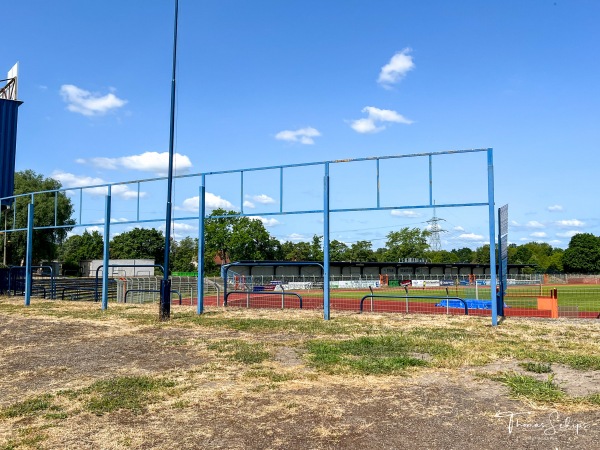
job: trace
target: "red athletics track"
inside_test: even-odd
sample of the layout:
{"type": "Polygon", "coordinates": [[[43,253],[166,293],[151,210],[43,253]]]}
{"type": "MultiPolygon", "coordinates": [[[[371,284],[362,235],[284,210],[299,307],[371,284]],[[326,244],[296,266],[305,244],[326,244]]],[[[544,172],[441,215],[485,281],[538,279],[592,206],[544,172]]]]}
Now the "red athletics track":
{"type": "MultiPolygon", "coordinates": [[[[367,299],[364,303],[364,312],[408,313],[464,315],[464,308],[456,308],[436,307],[435,303],[419,302],[408,302],[408,312],[407,303],[400,298],[399,300],[372,299],[373,308],[371,311],[371,300],[367,299]]],[[[259,293],[250,293],[248,308],[262,308],[281,309],[281,297],[276,295],[266,296],[259,293]]],[[[550,318],[550,311],[527,308],[508,307],[504,309],[505,317],[529,317],[550,318]]],[[[354,311],[358,312],[360,308],[360,299],[354,298],[350,299],[330,298],[330,309],[335,310],[354,311]]],[[[228,300],[228,305],[234,307],[247,307],[247,294],[231,294],[228,300]]],[[[309,298],[303,298],[303,309],[323,309],[323,302],[321,298],[309,298]]],[[[285,309],[299,309],[299,298],[292,296],[285,296],[285,309]]],[[[469,315],[478,316],[491,316],[491,311],[482,309],[469,309],[469,315]]],[[[217,296],[205,296],[204,306],[217,306],[217,296]]],[[[578,312],[578,318],[597,318],[597,312],[578,312]]],[[[181,304],[189,306],[197,303],[197,298],[183,298],[181,304]]],[[[173,297],[172,304],[179,305],[179,299],[173,297]]],[[[223,299],[219,298],[219,306],[223,305],[223,299]]]]}

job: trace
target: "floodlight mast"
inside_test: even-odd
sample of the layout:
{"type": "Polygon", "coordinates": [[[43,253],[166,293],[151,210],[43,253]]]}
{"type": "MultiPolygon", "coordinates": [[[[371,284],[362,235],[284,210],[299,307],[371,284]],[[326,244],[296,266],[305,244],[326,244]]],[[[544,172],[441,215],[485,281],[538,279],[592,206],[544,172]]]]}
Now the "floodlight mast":
{"type": "Polygon", "coordinates": [[[161,285],[159,320],[164,321],[170,319],[171,287],[171,283],[169,278],[171,226],[172,206],[173,163],[174,151],[175,109],[176,75],[177,40],[178,18],[178,0],[175,0],[174,36],[173,43],[173,59],[172,72],[171,95],[170,127],[169,148],[169,157],[167,187],[166,220],[165,235],[164,272],[164,276],[161,285]]]}

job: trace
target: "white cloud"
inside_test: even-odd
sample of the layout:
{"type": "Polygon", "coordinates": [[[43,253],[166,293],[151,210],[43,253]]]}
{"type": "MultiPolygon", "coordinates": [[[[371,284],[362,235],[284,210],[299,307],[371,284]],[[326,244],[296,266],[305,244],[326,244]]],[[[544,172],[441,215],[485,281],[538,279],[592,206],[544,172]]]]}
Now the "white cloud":
{"type": "Polygon", "coordinates": [[[564,238],[570,238],[579,233],[581,232],[577,230],[568,230],[570,231],[556,233],[556,236],[564,238]]]}
{"type": "Polygon", "coordinates": [[[296,233],[292,233],[285,238],[285,240],[293,242],[307,241],[309,239],[308,238],[301,234],[296,233]]]}
{"type": "Polygon", "coordinates": [[[585,225],[585,223],[579,220],[575,219],[570,219],[572,220],[565,220],[557,221],[556,224],[560,227],[581,227],[585,225]]]}
{"type": "Polygon", "coordinates": [[[537,221],[528,221],[525,226],[528,228],[545,228],[545,225],[537,221]]]}
{"type": "Polygon", "coordinates": [[[392,216],[401,217],[413,218],[422,216],[422,215],[414,211],[408,210],[392,210],[391,213],[392,216]]]}
{"type": "MultiPolygon", "coordinates": [[[[232,210],[235,209],[233,204],[217,195],[207,192],[205,194],[205,208],[208,210],[212,210],[220,208],[228,210],[232,210]]],[[[199,211],[199,196],[195,196],[184,200],[181,206],[174,207],[175,209],[180,210],[198,213],[199,211]]]]}
{"type": "Polygon", "coordinates": [[[173,222],[173,226],[176,231],[192,231],[197,230],[197,227],[193,226],[189,224],[177,222],[173,222]]]}
{"type": "Polygon", "coordinates": [[[267,195],[263,194],[258,195],[248,196],[253,202],[263,204],[271,204],[275,203],[275,200],[267,195]]]}
{"type": "Polygon", "coordinates": [[[317,137],[321,135],[319,131],[312,127],[308,127],[300,129],[294,131],[290,130],[286,130],[278,132],[275,136],[275,139],[280,140],[291,142],[298,142],[302,144],[309,145],[314,144],[314,137],[317,137]]]}
{"type": "Polygon", "coordinates": [[[401,51],[394,54],[388,63],[382,67],[377,81],[383,86],[387,88],[391,87],[391,85],[400,81],[410,70],[414,69],[415,65],[412,56],[408,53],[412,52],[410,48],[406,48],[401,51]]]}
{"type": "Polygon", "coordinates": [[[380,124],[389,122],[393,123],[412,124],[412,120],[406,118],[395,111],[376,108],[377,107],[368,106],[362,109],[362,112],[367,113],[368,117],[355,120],[351,122],[351,126],[357,133],[376,133],[385,129],[385,125],[380,124]]]}
{"type": "Polygon", "coordinates": [[[103,115],[110,111],[121,107],[125,105],[128,101],[119,98],[111,92],[103,96],[99,94],[90,92],[70,84],[61,85],[60,92],[63,99],[67,104],[67,110],[87,116],[92,116],[103,115]]]}
{"type": "Polygon", "coordinates": [[[519,227],[521,226],[520,223],[514,220],[510,220],[512,221],[510,222],[511,226],[515,227],[519,227]]]}
{"type": "Polygon", "coordinates": [[[280,222],[274,218],[266,218],[258,216],[249,216],[248,215],[249,219],[255,220],[259,220],[266,227],[272,227],[280,224],[280,222]]]}
{"type": "Polygon", "coordinates": [[[534,232],[530,234],[531,237],[538,238],[543,238],[547,237],[547,234],[544,232],[534,232]]]}
{"type": "Polygon", "coordinates": [[[547,210],[551,212],[556,212],[563,211],[563,207],[561,205],[555,204],[557,205],[552,205],[547,207],[547,210]]]}
{"type": "Polygon", "coordinates": [[[482,235],[477,234],[473,233],[464,233],[458,236],[459,240],[460,239],[476,241],[480,241],[484,239],[484,236],[482,235]]]}
{"type": "Polygon", "coordinates": [[[255,208],[255,204],[247,200],[246,200],[243,202],[243,206],[246,208],[254,209],[255,208]]]}
{"type": "Polygon", "coordinates": [[[355,120],[351,123],[351,127],[357,132],[362,134],[367,133],[376,133],[381,131],[385,129],[384,125],[378,127],[375,123],[373,119],[367,118],[363,118],[355,120]]]}
{"type": "MultiPolygon", "coordinates": [[[[66,188],[82,187],[95,185],[110,184],[100,178],[97,178],[85,176],[79,176],[69,173],[56,171],[50,176],[58,181],[66,188]]],[[[117,196],[126,199],[136,199],[138,198],[138,192],[132,190],[126,185],[119,184],[111,186],[111,195],[117,196]]],[[[104,185],[103,187],[85,188],[84,193],[92,195],[103,196],[108,195],[108,188],[104,185]]],[[[139,196],[141,198],[146,197],[147,193],[140,191],[139,196]]],[[[74,194],[71,191],[69,195],[74,194]]]]}
{"type": "Polygon", "coordinates": [[[550,240],[548,243],[552,245],[557,245],[562,244],[562,241],[557,239],[553,239],[555,240],[550,240]]]}
{"type": "MultiPolygon", "coordinates": [[[[171,236],[176,239],[180,239],[190,235],[193,232],[197,232],[198,228],[188,224],[180,222],[172,221],[171,224],[171,228],[172,232],[171,236]]],[[[164,233],[165,231],[165,224],[163,223],[157,228],[164,233]]]]}
{"type": "Polygon", "coordinates": [[[465,231],[465,229],[461,226],[456,226],[452,229],[455,231],[465,231]]]}
{"type": "MultiPolygon", "coordinates": [[[[99,157],[87,159],[89,160],[78,158],[76,162],[82,164],[88,163],[98,168],[110,170],[115,170],[121,168],[155,173],[162,176],[167,175],[168,171],[169,152],[160,153],[156,152],[145,152],[141,154],[115,158],[99,157]]],[[[188,156],[177,153],[175,153],[173,159],[174,174],[188,172],[192,165],[191,161],[188,156]]]]}

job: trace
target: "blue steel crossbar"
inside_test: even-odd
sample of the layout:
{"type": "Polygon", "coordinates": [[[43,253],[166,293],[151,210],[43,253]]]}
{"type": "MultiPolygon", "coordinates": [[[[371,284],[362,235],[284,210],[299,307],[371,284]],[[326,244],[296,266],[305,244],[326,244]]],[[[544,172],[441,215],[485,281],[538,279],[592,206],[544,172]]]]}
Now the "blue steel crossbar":
{"type": "Polygon", "coordinates": [[[427,299],[450,300],[458,300],[462,302],[464,306],[465,315],[468,315],[468,307],[466,301],[463,299],[458,297],[436,296],[408,296],[380,295],[368,294],[361,298],[360,305],[360,312],[363,312],[364,301],[368,298],[383,298],[400,299],[404,300],[409,299],[427,299]]]}
{"type": "MultiPolygon", "coordinates": [[[[466,150],[458,150],[424,153],[343,159],[314,162],[229,170],[204,172],[173,176],[174,179],[192,178],[248,172],[275,170],[280,170],[280,190],[282,194],[283,178],[283,169],[316,166],[325,166],[329,164],[337,164],[357,162],[375,161],[378,168],[380,161],[416,157],[432,157],[442,155],[448,155],[468,153],[488,152],[492,149],[468,149],[466,150]]],[[[78,192],[80,213],[83,208],[83,190],[95,190],[105,188],[110,193],[110,187],[137,184],[139,193],[139,185],[143,183],[166,181],[169,177],[156,177],[129,181],[117,182],[33,192],[24,194],[18,194],[0,199],[1,200],[29,197],[33,198],[37,195],[52,193],[57,201],[56,193],[78,192]]],[[[330,212],[342,212],[365,211],[401,209],[431,208],[434,204],[431,197],[428,205],[403,205],[383,207],[377,206],[369,208],[353,208],[331,209],[330,212]]],[[[34,227],[35,230],[52,228],[66,228],[98,226],[98,222],[81,223],[81,216],[78,224],[72,225],[54,225],[56,218],[51,219],[53,223],[45,225],[38,225],[34,227]]],[[[271,213],[261,213],[261,215],[273,215],[322,213],[324,209],[284,211],[282,203],[279,212],[271,213]]],[[[136,220],[126,221],[119,221],[119,224],[151,223],[165,220],[161,218],[154,219],[140,220],[139,194],[137,200],[136,220]]],[[[477,206],[487,206],[486,202],[479,202],[475,203],[437,204],[435,208],[477,206]]],[[[197,219],[197,216],[173,217],[172,221],[197,219]]],[[[249,216],[256,215],[256,213],[243,213],[236,216],[249,216]]],[[[7,231],[25,231],[27,228],[15,228],[7,231]]],[[[377,194],[379,195],[379,184],[377,184],[377,194]]],[[[428,184],[431,188],[432,181],[428,184]]]]}

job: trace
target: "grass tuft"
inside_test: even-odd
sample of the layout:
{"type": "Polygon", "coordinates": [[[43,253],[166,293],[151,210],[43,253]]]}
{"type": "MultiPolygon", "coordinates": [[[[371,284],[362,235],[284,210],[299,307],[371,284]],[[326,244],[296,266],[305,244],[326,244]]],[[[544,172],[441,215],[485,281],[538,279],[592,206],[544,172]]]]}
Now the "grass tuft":
{"type": "Polygon", "coordinates": [[[409,339],[400,335],[393,336],[363,337],[340,341],[312,341],[308,343],[309,359],[310,364],[319,370],[331,373],[343,372],[348,371],[363,374],[392,374],[404,372],[408,367],[419,366],[428,366],[427,362],[421,359],[410,356],[410,352],[421,350],[409,339]]]}
{"type": "Polygon", "coordinates": [[[245,364],[259,364],[266,360],[271,356],[270,352],[266,351],[264,345],[259,343],[249,343],[242,340],[234,339],[222,340],[208,345],[208,350],[214,350],[225,355],[229,360],[239,362],[245,364]]]}
{"type": "Polygon", "coordinates": [[[51,394],[44,394],[46,395],[37,396],[9,406],[0,413],[0,417],[12,418],[30,415],[37,412],[49,410],[53,406],[51,394]]]}
{"type": "Polygon", "coordinates": [[[129,410],[138,413],[142,411],[144,407],[155,400],[159,391],[176,386],[174,382],[161,379],[155,379],[145,376],[135,376],[133,377],[122,377],[99,381],[93,384],[88,388],[81,391],[81,393],[90,395],[89,399],[85,402],[85,408],[92,413],[99,415],[121,409],[129,410]]]}
{"type": "Polygon", "coordinates": [[[540,381],[528,375],[521,375],[514,373],[508,373],[495,378],[508,386],[512,395],[518,398],[526,398],[537,402],[544,403],[560,402],[565,399],[566,395],[553,381],[553,376],[549,375],[547,381],[540,381]]]}
{"type": "Polygon", "coordinates": [[[519,366],[523,368],[527,371],[540,374],[543,373],[551,373],[552,371],[551,365],[552,364],[548,363],[525,362],[519,364],[519,366]]]}

